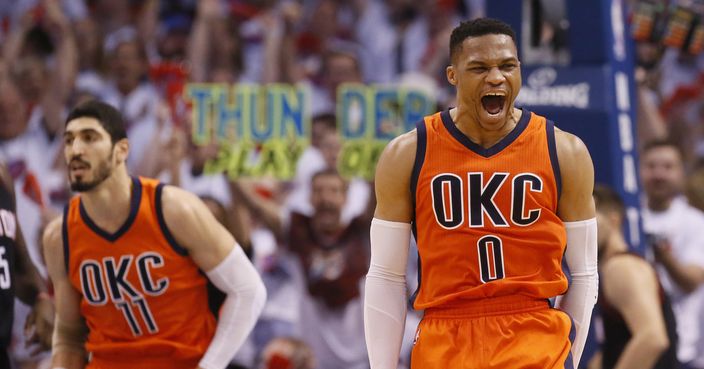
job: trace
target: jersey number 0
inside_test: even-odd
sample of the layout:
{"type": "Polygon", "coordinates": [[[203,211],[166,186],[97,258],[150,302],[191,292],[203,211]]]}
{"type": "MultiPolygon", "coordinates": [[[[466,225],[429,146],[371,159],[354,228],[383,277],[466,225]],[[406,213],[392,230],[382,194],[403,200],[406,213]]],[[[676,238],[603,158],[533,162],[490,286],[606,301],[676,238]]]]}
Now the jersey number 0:
{"type": "Polygon", "coordinates": [[[480,238],[477,243],[480,275],[481,281],[485,283],[504,278],[505,276],[502,242],[499,237],[492,235],[487,235],[480,238]]]}

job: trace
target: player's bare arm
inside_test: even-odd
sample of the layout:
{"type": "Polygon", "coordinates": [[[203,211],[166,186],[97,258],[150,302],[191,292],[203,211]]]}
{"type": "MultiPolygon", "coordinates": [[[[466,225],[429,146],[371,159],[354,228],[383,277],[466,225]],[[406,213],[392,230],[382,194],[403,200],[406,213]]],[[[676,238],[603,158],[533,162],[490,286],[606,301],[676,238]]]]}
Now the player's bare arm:
{"type": "Polygon", "coordinates": [[[617,257],[611,259],[601,267],[602,278],[608,283],[603,283],[603,292],[606,298],[624,318],[631,333],[631,337],[614,368],[618,369],[639,368],[652,368],[660,356],[670,345],[659,299],[658,284],[654,270],[648,265],[646,261],[635,257],[617,257]]]}
{"type": "Polygon", "coordinates": [[[410,189],[411,174],[415,159],[417,140],[417,131],[413,130],[398,137],[389,143],[381,155],[377,164],[375,178],[375,190],[377,203],[374,215],[377,219],[399,222],[410,222],[413,213],[412,204],[412,195],[410,189]]]}
{"type": "Polygon", "coordinates": [[[558,216],[565,222],[577,221],[590,219],[596,216],[592,195],[594,182],[594,169],[591,157],[584,143],[577,136],[560,130],[556,128],[555,133],[556,145],[562,184],[562,191],[558,206],[558,216]]]}
{"type": "Polygon", "coordinates": [[[413,204],[410,183],[415,157],[417,138],[416,131],[411,131],[391,141],[385,149],[377,164],[375,180],[375,189],[377,204],[370,231],[371,241],[371,260],[365,286],[364,312],[365,334],[371,369],[395,369],[398,363],[406,316],[406,292],[405,273],[410,239],[413,204]]]}
{"type": "Polygon", "coordinates": [[[43,249],[48,273],[53,283],[55,299],[55,313],[54,332],[52,346],[52,367],[60,367],[68,369],[80,369],[84,367],[86,360],[86,355],[84,344],[88,330],[80,313],[80,294],[71,284],[65,267],[62,232],[62,217],[58,217],[47,225],[43,237],[43,249]]]}
{"type": "Polygon", "coordinates": [[[566,132],[555,129],[555,135],[562,187],[557,214],[562,220],[566,229],[567,239],[565,258],[571,273],[572,281],[560,304],[560,308],[570,315],[574,323],[576,334],[571,350],[575,369],[578,365],[585,344],[593,308],[596,303],[598,292],[597,251],[597,231],[595,207],[593,198],[594,174],[593,164],[587,148],[579,138],[566,132]]]}
{"type": "MultiPolygon", "coordinates": [[[[17,226],[16,231],[16,263],[15,267],[16,297],[33,309],[27,319],[26,330],[31,333],[26,338],[28,343],[39,343],[38,351],[51,348],[51,336],[53,328],[53,303],[47,298],[45,284],[31,261],[21,227],[17,226]]],[[[12,179],[5,165],[0,162],[0,186],[4,186],[10,194],[13,202],[16,203],[12,179]]]]}
{"type": "Polygon", "coordinates": [[[207,207],[197,196],[173,186],[166,186],[163,191],[163,210],[166,223],[178,244],[185,248],[189,255],[215,286],[228,295],[221,309],[215,335],[199,365],[202,369],[220,369],[225,368],[253,328],[260,314],[266,299],[266,291],[259,275],[231,234],[217,221],[207,207]]]}
{"type": "Polygon", "coordinates": [[[235,241],[233,237],[215,218],[203,202],[195,195],[173,186],[166,186],[163,191],[162,205],[166,222],[169,230],[174,236],[179,245],[187,249],[191,258],[203,271],[209,271],[221,262],[232,250],[235,245],[235,241]]]}

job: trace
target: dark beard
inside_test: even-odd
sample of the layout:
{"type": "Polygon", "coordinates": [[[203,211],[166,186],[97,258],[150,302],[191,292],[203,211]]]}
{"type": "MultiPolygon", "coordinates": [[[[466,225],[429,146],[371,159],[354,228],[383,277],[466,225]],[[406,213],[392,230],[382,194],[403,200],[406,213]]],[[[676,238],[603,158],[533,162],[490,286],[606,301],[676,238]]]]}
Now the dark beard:
{"type": "Polygon", "coordinates": [[[94,180],[89,182],[72,181],[70,185],[71,190],[75,192],[86,192],[91,190],[96,187],[100,184],[112,174],[112,168],[108,164],[112,158],[112,154],[108,160],[99,164],[97,168],[96,175],[94,180]]]}

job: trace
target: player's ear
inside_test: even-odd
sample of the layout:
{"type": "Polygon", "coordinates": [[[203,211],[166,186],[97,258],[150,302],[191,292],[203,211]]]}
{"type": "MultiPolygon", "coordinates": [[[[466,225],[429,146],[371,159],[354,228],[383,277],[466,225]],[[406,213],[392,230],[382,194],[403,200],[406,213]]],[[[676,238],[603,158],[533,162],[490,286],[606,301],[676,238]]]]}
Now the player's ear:
{"type": "Polygon", "coordinates": [[[447,75],[448,82],[454,86],[456,86],[457,82],[456,80],[455,71],[453,65],[450,65],[446,67],[446,77],[447,75]]]}
{"type": "Polygon", "coordinates": [[[129,143],[127,139],[122,139],[115,143],[114,152],[115,157],[118,163],[122,163],[126,162],[129,152],[129,143]]]}

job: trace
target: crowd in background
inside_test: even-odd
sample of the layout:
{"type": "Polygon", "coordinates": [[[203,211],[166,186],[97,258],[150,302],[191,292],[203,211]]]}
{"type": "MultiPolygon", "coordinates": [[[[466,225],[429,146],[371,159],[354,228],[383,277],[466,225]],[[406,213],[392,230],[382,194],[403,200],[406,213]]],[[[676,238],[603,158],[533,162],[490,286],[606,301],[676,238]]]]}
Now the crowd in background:
{"type": "MultiPolygon", "coordinates": [[[[372,184],[362,179],[344,180],[334,170],[342,145],[335,117],[336,88],[344,82],[413,84],[433,93],[440,109],[453,105],[454,92],[445,79],[450,31],[462,20],[482,16],[486,8],[483,0],[7,0],[0,3],[0,159],[8,164],[17,189],[19,218],[34,262],[45,276],[39,234],[48,221],[59,215],[70,196],[62,150],[64,118],[69,108],[94,97],[116,106],[126,118],[130,143],[129,169],[132,174],[157,178],[199,194],[247,251],[264,278],[270,296],[259,324],[232,364],[246,368],[368,368],[362,321],[361,290],[369,261],[368,228],[375,207],[372,184]],[[301,155],[294,180],[230,179],[223,174],[204,174],[205,163],[217,155],[218,144],[198,145],[191,142],[189,117],[173,101],[173,85],[194,82],[296,84],[310,90],[311,146],[301,155]]],[[[702,96],[704,58],[654,43],[637,43],[638,139],[641,146],[650,141],[668,139],[675,143],[682,170],[669,177],[655,175],[644,187],[649,196],[660,191],[671,197],[684,192],[698,217],[704,209],[704,100],[702,96]]],[[[22,344],[22,327],[27,308],[18,303],[14,357],[18,369],[46,366],[46,354],[34,356],[22,344]]],[[[402,362],[407,365],[418,314],[410,311],[402,362]]],[[[544,28],[546,50],[559,41],[560,27],[546,16],[544,28]]],[[[409,292],[415,291],[415,260],[409,261],[409,292]]],[[[698,309],[704,316],[704,293],[700,293],[698,309]]]]}

